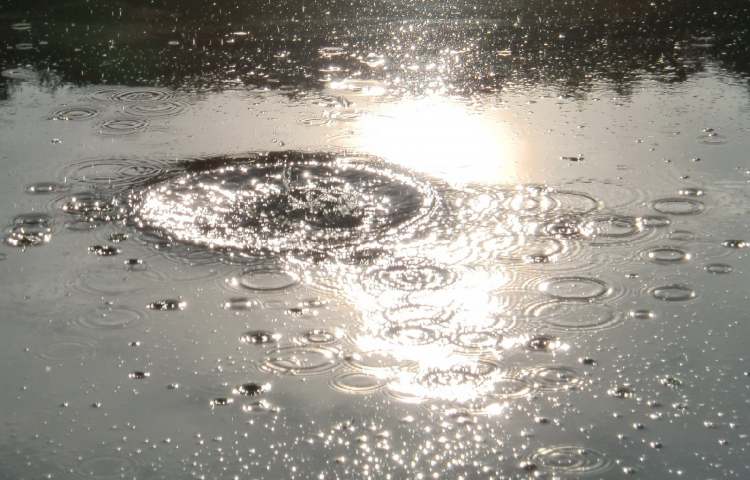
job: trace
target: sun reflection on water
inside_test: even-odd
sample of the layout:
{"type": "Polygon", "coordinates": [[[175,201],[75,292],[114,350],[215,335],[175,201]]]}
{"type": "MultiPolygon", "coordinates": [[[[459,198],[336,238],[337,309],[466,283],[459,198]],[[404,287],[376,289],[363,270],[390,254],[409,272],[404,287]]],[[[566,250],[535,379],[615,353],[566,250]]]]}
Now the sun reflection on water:
{"type": "Polygon", "coordinates": [[[453,184],[476,182],[485,183],[507,183],[516,181],[518,164],[523,154],[523,146],[520,140],[514,137],[508,125],[498,120],[497,111],[492,118],[472,109],[466,102],[449,97],[430,96],[417,99],[406,99],[377,108],[373,113],[362,117],[355,139],[356,148],[374,154],[394,163],[438,177],[453,184]]]}

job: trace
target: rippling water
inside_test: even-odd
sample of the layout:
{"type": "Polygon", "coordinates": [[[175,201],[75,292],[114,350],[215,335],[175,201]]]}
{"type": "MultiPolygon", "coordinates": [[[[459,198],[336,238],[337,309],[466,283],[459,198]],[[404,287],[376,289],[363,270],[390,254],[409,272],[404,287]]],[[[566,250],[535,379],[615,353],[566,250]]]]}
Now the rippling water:
{"type": "Polygon", "coordinates": [[[0,478],[637,478],[747,478],[748,369],[745,353],[750,194],[747,6],[728,0],[714,3],[623,2],[405,2],[244,4],[185,2],[180,6],[74,2],[42,12],[14,1],[0,17],[0,148],[2,213],[0,358],[2,363],[0,478]]]}

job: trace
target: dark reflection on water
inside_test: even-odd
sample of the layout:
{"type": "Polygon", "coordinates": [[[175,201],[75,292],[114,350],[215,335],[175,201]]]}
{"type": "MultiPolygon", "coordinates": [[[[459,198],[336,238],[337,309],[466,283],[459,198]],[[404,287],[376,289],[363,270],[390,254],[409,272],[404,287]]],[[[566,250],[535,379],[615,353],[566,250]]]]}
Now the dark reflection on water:
{"type": "MultiPolygon", "coordinates": [[[[393,92],[414,93],[441,91],[462,94],[500,91],[506,84],[554,84],[564,95],[585,92],[595,80],[607,80],[621,93],[628,93],[632,82],[647,75],[664,82],[680,82],[704,70],[707,61],[714,61],[731,72],[750,73],[748,22],[750,7],[742,0],[631,1],[587,0],[564,2],[506,0],[495,2],[349,2],[321,1],[248,2],[166,1],[155,7],[151,2],[9,2],[2,14],[6,24],[22,23],[23,28],[0,28],[0,68],[5,69],[28,65],[46,74],[48,83],[60,82],[159,85],[192,89],[220,89],[250,86],[315,88],[327,81],[347,78],[384,81],[393,92]]],[[[7,86],[1,87],[0,95],[7,94],[7,86]]]]}

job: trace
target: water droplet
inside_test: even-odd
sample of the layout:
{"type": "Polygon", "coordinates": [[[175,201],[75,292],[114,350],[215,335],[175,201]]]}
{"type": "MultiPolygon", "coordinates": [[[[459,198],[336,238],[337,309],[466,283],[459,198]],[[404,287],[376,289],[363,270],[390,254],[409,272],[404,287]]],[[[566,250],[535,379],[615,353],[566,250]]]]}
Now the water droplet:
{"type": "Polygon", "coordinates": [[[128,375],[130,379],[141,380],[145,379],[149,377],[150,377],[150,372],[140,371],[133,371],[128,375]]]}

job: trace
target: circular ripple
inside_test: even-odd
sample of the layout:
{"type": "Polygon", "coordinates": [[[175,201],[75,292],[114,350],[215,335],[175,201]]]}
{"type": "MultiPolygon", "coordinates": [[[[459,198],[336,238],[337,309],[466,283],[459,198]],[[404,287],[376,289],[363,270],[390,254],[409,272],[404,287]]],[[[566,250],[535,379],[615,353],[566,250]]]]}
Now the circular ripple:
{"type": "Polygon", "coordinates": [[[671,198],[665,198],[654,201],[651,207],[658,212],[669,215],[693,215],[701,213],[705,209],[705,205],[700,201],[692,198],[680,197],[675,197],[671,198]]]}
{"type": "Polygon", "coordinates": [[[579,375],[576,370],[569,367],[550,365],[533,367],[522,374],[522,376],[527,382],[531,384],[532,389],[540,391],[558,391],[575,389],[580,382],[579,375]]]}
{"type": "Polygon", "coordinates": [[[707,272],[714,274],[727,274],[732,272],[733,268],[731,265],[722,263],[713,263],[707,265],[704,267],[707,272]]]}
{"type": "Polygon", "coordinates": [[[92,311],[76,317],[74,321],[76,325],[86,328],[103,329],[121,329],[130,327],[140,322],[143,318],[143,314],[136,310],[121,306],[102,306],[92,311]]]}
{"type": "Polygon", "coordinates": [[[589,301],[606,296],[612,291],[607,283],[598,279],[587,277],[571,276],[569,277],[558,277],[542,281],[538,287],[540,291],[553,298],[565,301],[589,301]]]}
{"type": "Polygon", "coordinates": [[[456,274],[452,271],[437,265],[432,264],[427,260],[416,258],[407,258],[395,262],[383,267],[376,267],[367,271],[365,275],[365,284],[369,286],[376,286],[379,290],[409,292],[431,290],[437,290],[453,284],[456,280],[456,274]]]}
{"type": "Polygon", "coordinates": [[[437,196],[431,185],[369,157],[339,157],[328,154],[289,152],[271,152],[246,158],[220,158],[200,160],[184,164],[184,172],[133,194],[131,201],[135,215],[143,226],[161,230],[182,241],[210,246],[260,252],[286,252],[311,255],[318,252],[379,242],[386,237],[390,240],[417,234],[428,217],[438,206],[437,196]]]}
{"type": "Polygon", "coordinates": [[[88,120],[95,117],[99,114],[98,110],[92,107],[84,106],[71,106],[63,108],[52,113],[51,119],[65,121],[81,121],[88,120]]]}
{"type": "Polygon", "coordinates": [[[451,365],[431,368],[411,374],[402,373],[387,384],[388,393],[396,399],[409,403],[420,403],[427,400],[436,400],[452,402],[465,402],[475,400],[493,393],[493,382],[499,374],[498,365],[488,360],[476,360],[474,361],[464,361],[451,365]]]}
{"type": "Polygon", "coordinates": [[[131,159],[93,159],[74,163],[66,166],[60,175],[73,182],[88,186],[121,189],[136,188],[168,174],[169,170],[167,164],[149,160],[131,159]]]}
{"type": "Polygon", "coordinates": [[[164,102],[170,100],[173,96],[171,92],[165,90],[151,89],[129,89],[125,90],[109,89],[105,89],[93,93],[94,99],[117,103],[141,103],[164,102]]]}
{"type": "Polygon", "coordinates": [[[84,293],[96,295],[105,295],[115,297],[119,295],[144,291],[158,287],[165,279],[161,274],[142,266],[135,268],[120,264],[119,266],[110,265],[91,269],[82,269],[75,274],[73,284],[75,289],[84,293]]]}
{"type": "Polygon", "coordinates": [[[335,389],[342,392],[352,394],[366,394],[374,392],[385,386],[385,382],[377,376],[361,372],[347,372],[334,377],[331,382],[331,386],[335,389]]]}
{"type": "Polygon", "coordinates": [[[644,231],[642,223],[639,218],[635,217],[618,215],[597,215],[583,223],[581,230],[582,234],[589,239],[591,245],[597,246],[616,245],[628,243],[638,240],[643,236],[644,231]]]}
{"type": "Polygon", "coordinates": [[[81,461],[77,468],[78,472],[84,477],[88,478],[107,479],[115,479],[126,478],[133,475],[135,470],[135,465],[129,458],[122,456],[109,456],[105,455],[89,458],[81,461]]]}
{"type": "Polygon", "coordinates": [[[386,352],[376,351],[358,352],[345,355],[344,362],[349,366],[355,369],[369,372],[373,372],[381,376],[386,374],[407,371],[413,369],[417,363],[411,360],[398,359],[386,352]]]}
{"type": "Polygon", "coordinates": [[[329,344],[337,342],[339,338],[335,333],[322,329],[313,329],[303,333],[302,338],[305,342],[312,344],[329,344]]]}
{"type": "Polygon", "coordinates": [[[651,248],[644,252],[643,256],[653,263],[666,265],[667,264],[671,264],[684,263],[688,261],[692,258],[692,254],[678,247],[668,246],[663,246],[661,247],[657,247],[651,248]]]}
{"type": "Polygon", "coordinates": [[[260,292],[270,292],[283,290],[291,288],[299,284],[301,280],[295,273],[281,269],[268,268],[252,268],[244,271],[239,275],[226,280],[227,285],[236,289],[237,288],[260,292]]]}
{"type": "Polygon", "coordinates": [[[440,337],[439,333],[434,329],[429,327],[416,325],[396,325],[388,328],[381,332],[379,336],[390,343],[400,346],[409,346],[426,345],[435,343],[440,337]]]}
{"type": "Polygon", "coordinates": [[[48,344],[37,348],[37,356],[44,360],[55,361],[74,360],[81,361],[93,357],[95,353],[96,349],[95,345],[90,341],[82,338],[66,338],[64,339],[55,339],[48,344]]]}
{"type": "Polygon", "coordinates": [[[174,116],[183,112],[186,107],[185,103],[173,100],[167,101],[160,101],[145,103],[137,103],[126,106],[124,110],[126,114],[138,117],[153,117],[174,116]]]}
{"type": "Polygon", "coordinates": [[[271,351],[260,367],[263,370],[269,372],[290,375],[308,375],[326,373],[336,368],[339,364],[339,351],[329,347],[305,345],[303,346],[294,346],[284,347],[271,351]]]}
{"type": "Polygon", "coordinates": [[[145,130],[149,125],[146,120],[136,119],[115,119],[113,120],[108,120],[99,125],[98,133],[105,136],[124,136],[139,133],[145,130]]]}
{"type": "Polygon", "coordinates": [[[442,324],[449,321],[453,317],[454,311],[452,308],[445,307],[438,305],[417,304],[411,303],[404,303],[388,309],[383,313],[384,318],[392,323],[404,325],[408,324],[427,325],[435,325],[442,324]]]}
{"type": "Polygon", "coordinates": [[[530,458],[530,463],[544,470],[548,470],[555,474],[561,475],[582,476],[591,476],[600,475],[612,468],[613,463],[602,453],[592,449],[583,447],[562,445],[558,446],[546,447],[538,449],[530,458]]]}
{"type": "Polygon", "coordinates": [[[559,204],[559,209],[563,212],[567,214],[585,215],[601,208],[601,202],[595,197],[584,192],[565,190],[553,190],[552,195],[559,204]]]}
{"type": "Polygon", "coordinates": [[[529,316],[542,322],[545,326],[561,332],[574,331],[598,331],[618,326],[623,320],[623,316],[617,312],[610,306],[597,303],[566,302],[560,301],[550,301],[533,306],[528,310],[529,316]]]}
{"type": "Polygon", "coordinates": [[[671,284],[669,285],[661,286],[653,288],[650,292],[653,297],[659,300],[673,302],[687,301],[695,298],[697,295],[694,289],[688,285],[684,284],[671,284]]]}
{"type": "Polygon", "coordinates": [[[471,354],[480,354],[496,352],[503,349],[502,345],[504,338],[503,334],[493,330],[470,330],[457,333],[451,338],[451,342],[463,352],[471,354]]]}

